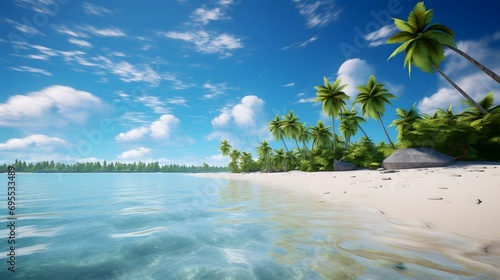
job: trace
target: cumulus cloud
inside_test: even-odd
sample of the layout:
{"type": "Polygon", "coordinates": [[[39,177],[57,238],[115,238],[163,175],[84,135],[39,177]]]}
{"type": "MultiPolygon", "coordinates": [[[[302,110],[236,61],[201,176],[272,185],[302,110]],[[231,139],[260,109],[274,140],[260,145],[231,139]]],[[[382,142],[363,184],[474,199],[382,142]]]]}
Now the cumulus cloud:
{"type": "Polygon", "coordinates": [[[40,91],[28,93],[29,94],[11,96],[5,103],[0,103],[0,126],[60,126],[67,125],[71,123],[82,124],[94,113],[102,111],[106,106],[100,98],[88,92],[77,90],[67,86],[55,85],[46,88],[40,91]]]}
{"type": "Polygon", "coordinates": [[[147,155],[150,154],[151,150],[151,149],[143,147],[139,147],[141,148],[129,150],[124,152],[119,155],[118,156],[119,159],[125,159],[123,160],[132,159],[137,159],[142,158],[147,155]]]}
{"type": "Polygon", "coordinates": [[[120,142],[127,142],[139,140],[144,138],[148,136],[154,139],[162,139],[167,140],[171,139],[172,135],[172,131],[177,128],[180,122],[175,116],[168,114],[163,115],[157,120],[148,125],[145,125],[138,128],[135,128],[123,133],[121,133],[114,138],[120,142]]]}
{"type": "Polygon", "coordinates": [[[254,95],[249,95],[242,98],[238,104],[231,108],[223,108],[221,114],[212,120],[212,125],[217,126],[225,126],[231,121],[237,125],[241,127],[252,127],[256,125],[257,116],[262,113],[263,109],[264,102],[265,101],[254,95]]]}
{"type": "Polygon", "coordinates": [[[366,84],[368,77],[372,74],[374,74],[374,67],[364,60],[358,58],[354,58],[345,61],[339,68],[337,72],[337,76],[342,78],[342,84],[348,84],[348,87],[346,87],[345,92],[352,98],[358,93],[355,87],[362,84],[366,84]]]}
{"type": "Polygon", "coordinates": [[[0,150],[22,150],[32,148],[47,151],[51,151],[55,148],[59,146],[63,146],[67,144],[65,140],[55,137],[49,137],[45,135],[39,134],[35,134],[22,138],[15,138],[7,140],[5,143],[0,143],[0,150]]]}

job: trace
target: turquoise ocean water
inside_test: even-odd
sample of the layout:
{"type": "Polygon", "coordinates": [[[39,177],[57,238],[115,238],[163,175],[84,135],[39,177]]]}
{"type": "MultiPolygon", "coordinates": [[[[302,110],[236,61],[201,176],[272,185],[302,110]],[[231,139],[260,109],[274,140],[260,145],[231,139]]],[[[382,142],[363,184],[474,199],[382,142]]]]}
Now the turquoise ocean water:
{"type": "Polygon", "coordinates": [[[250,183],[211,178],[201,178],[180,174],[17,174],[16,213],[16,272],[8,272],[9,232],[7,219],[7,174],[0,174],[0,253],[0,279],[242,279],[500,279],[498,257],[465,248],[474,248],[474,241],[454,235],[433,232],[418,224],[390,223],[381,215],[365,209],[355,209],[346,205],[328,205],[303,195],[285,193],[281,190],[250,183]]]}

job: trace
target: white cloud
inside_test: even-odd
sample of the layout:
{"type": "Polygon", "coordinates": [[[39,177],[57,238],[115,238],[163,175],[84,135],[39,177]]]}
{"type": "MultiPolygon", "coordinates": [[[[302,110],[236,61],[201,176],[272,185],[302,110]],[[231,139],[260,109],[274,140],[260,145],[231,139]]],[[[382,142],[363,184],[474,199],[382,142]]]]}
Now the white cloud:
{"type": "Polygon", "coordinates": [[[84,2],[82,5],[82,7],[85,13],[88,14],[97,16],[102,17],[108,14],[112,14],[112,11],[104,7],[93,4],[88,2],[84,2]]]}
{"type": "Polygon", "coordinates": [[[139,147],[141,148],[126,151],[122,153],[119,155],[118,156],[119,159],[138,159],[150,154],[151,150],[151,149],[143,147],[139,147]]]}
{"type": "Polygon", "coordinates": [[[209,91],[211,93],[203,95],[203,98],[207,99],[211,99],[216,97],[222,94],[227,90],[236,90],[239,88],[230,87],[225,83],[220,83],[214,84],[209,82],[205,82],[207,83],[204,83],[203,88],[209,91]]]}
{"type": "Polygon", "coordinates": [[[36,92],[32,92],[24,95],[15,95],[10,97],[6,103],[0,103],[0,126],[12,126],[16,127],[21,126],[63,126],[72,123],[82,124],[93,114],[102,111],[105,105],[101,99],[88,92],[80,91],[70,87],[58,85],[54,85],[36,92]]]}
{"type": "Polygon", "coordinates": [[[50,26],[58,33],[64,35],[68,35],[74,37],[80,37],[84,38],[89,37],[85,32],[78,30],[74,28],[72,29],[65,25],[59,25],[55,24],[50,26]]]}
{"type": "Polygon", "coordinates": [[[25,66],[20,66],[16,67],[10,67],[10,69],[21,72],[27,72],[37,74],[42,74],[48,76],[52,76],[52,73],[49,72],[45,70],[37,68],[25,66]]]}
{"type": "Polygon", "coordinates": [[[121,133],[114,138],[120,142],[126,142],[139,140],[147,136],[151,137],[155,139],[163,139],[170,140],[173,135],[173,130],[177,128],[180,122],[175,116],[167,114],[163,115],[157,120],[148,125],[145,125],[141,127],[132,129],[125,133],[121,133]]]}
{"type": "Polygon", "coordinates": [[[36,13],[45,14],[52,16],[54,16],[59,10],[59,5],[53,1],[51,0],[41,0],[37,1],[29,0],[14,0],[14,3],[19,7],[31,10],[36,13]]]}
{"type": "Polygon", "coordinates": [[[337,72],[338,77],[342,77],[342,84],[348,84],[348,87],[346,87],[345,91],[352,99],[357,93],[356,86],[366,84],[369,76],[374,73],[374,67],[364,60],[358,58],[354,58],[345,61],[339,68],[337,72]]]}
{"type": "Polygon", "coordinates": [[[45,135],[39,134],[35,134],[22,138],[15,138],[7,140],[5,143],[0,143],[0,150],[16,150],[27,149],[32,148],[47,151],[51,151],[58,146],[62,146],[68,144],[63,139],[55,137],[49,137],[45,135]]]}
{"type": "Polygon", "coordinates": [[[164,114],[169,112],[168,108],[165,107],[165,102],[161,101],[158,96],[142,95],[144,96],[137,97],[137,100],[146,106],[152,108],[155,113],[159,113],[164,114]]]}
{"type": "Polygon", "coordinates": [[[283,85],[283,87],[293,87],[295,84],[295,82],[293,82],[283,85]]]}
{"type": "Polygon", "coordinates": [[[16,22],[16,21],[8,19],[5,19],[5,21],[12,25],[14,28],[21,32],[26,36],[24,37],[30,38],[36,35],[45,35],[35,27],[32,24],[31,26],[16,22]]]}
{"type": "Polygon", "coordinates": [[[306,18],[306,26],[310,28],[319,27],[323,27],[334,21],[339,18],[341,11],[335,4],[333,0],[293,0],[297,3],[296,7],[301,15],[306,18]]]}
{"type": "Polygon", "coordinates": [[[249,95],[242,98],[240,103],[231,108],[224,108],[219,116],[215,117],[212,121],[212,125],[217,126],[223,126],[227,124],[232,120],[237,126],[242,127],[254,127],[256,123],[257,116],[262,113],[263,109],[264,101],[258,97],[254,95],[249,95]]]}
{"type": "Polygon", "coordinates": [[[169,104],[177,105],[182,106],[187,106],[187,100],[185,98],[178,96],[179,97],[168,98],[165,102],[169,104]]]}
{"type": "Polygon", "coordinates": [[[204,25],[208,24],[210,21],[217,20],[224,18],[224,13],[221,8],[217,7],[218,8],[208,9],[202,7],[195,10],[192,16],[192,20],[198,22],[199,22],[204,25]]]}
{"type": "Polygon", "coordinates": [[[91,35],[102,37],[122,37],[127,36],[125,32],[121,28],[111,26],[103,28],[99,28],[91,25],[76,25],[72,28],[65,25],[52,25],[52,28],[57,32],[64,35],[69,35],[73,37],[89,37],[89,33],[91,35]]]}
{"type": "Polygon", "coordinates": [[[240,38],[235,37],[229,34],[223,33],[219,34],[212,32],[212,33],[202,30],[197,31],[179,32],[174,31],[168,32],[160,32],[159,35],[167,38],[181,40],[193,44],[196,50],[201,53],[208,54],[218,54],[224,57],[232,56],[232,52],[243,47],[244,46],[240,38]]]}
{"type": "Polygon", "coordinates": [[[316,35],[312,37],[305,41],[300,42],[296,42],[286,46],[281,49],[284,50],[295,48],[303,48],[310,44],[311,43],[315,41],[320,37],[316,35]]]}
{"type": "Polygon", "coordinates": [[[369,42],[369,47],[374,47],[385,44],[386,40],[395,32],[397,31],[397,28],[392,24],[384,26],[377,30],[365,35],[364,39],[369,42]]]}
{"type": "Polygon", "coordinates": [[[299,103],[309,103],[313,102],[314,97],[310,97],[312,98],[301,98],[296,102],[299,103]]]}
{"type": "Polygon", "coordinates": [[[93,47],[93,45],[87,41],[74,38],[70,38],[67,40],[71,43],[81,47],[93,47]]]}

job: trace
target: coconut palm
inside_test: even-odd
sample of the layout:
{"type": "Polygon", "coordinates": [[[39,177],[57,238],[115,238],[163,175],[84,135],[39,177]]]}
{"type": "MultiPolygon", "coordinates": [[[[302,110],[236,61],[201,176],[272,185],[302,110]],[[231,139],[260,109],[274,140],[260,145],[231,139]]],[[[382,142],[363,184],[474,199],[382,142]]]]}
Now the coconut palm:
{"type": "Polygon", "coordinates": [[[238,163],[239,160],[241,155],[240,151],[236,150],[238,149],[233,149],[229,154],[229,156],[231,160],[228,165],[228,167],[233,173],[235,172],[239,172],[240,170],[238,163]]]}
{"type": "Polygon", "coordinates": [[[339,131],[344,135],[345,141],[345,149],[349,149],[348,148],[350,144],[350,138],[356,134],[358,130],[358,123],[353,120],[352,116],[350,111],[343,111],[341,114],[341,119],[339,127],[339,131]]]}
{"type": "MultiPolygon", "coordinates": [[[[469,106],[465,111],[461,113],[459,117],[460,121],[468,123],[472,123],[481,120],[487,115],[482,112],[478,110],[475,106],[466,100],[463,102],[469,105],[469,106]]],[[[493,92],[489,92],[479,103],[487,112],[489,114],[500,114],[500,105],[494,106],[494,101],[493,92]]]]}
{"type": "Polygon", "coordinates": [[[446,75],[439,69],[440,63],[445,60],[443,46],[456,50],[453,31],[449,28],[443,25],[437,24],[430,24],[433,17],[433,10],[427,10],[423,2],[418,2],[408,16],[408,21],[398,19],[394,19],[394,23],[400,31],[387,40],[387,44],[402,43],[399,47],[395,49],[388,59],[390,59],[400,53],[406,51],[404,62],[404,67],[408,66],[408,70],[410,75],[412,65],[413,65],[425,72],[432,73],[436,71],[469,101],[486,115],[485,110],[457,85],[446,75]]]}
{"type": "Polygon", "coordinates": [[[454,120],[459,116],[453,112],[453,106],[451,103],[449,107],[447,110],[441,109],[443,108],[438,108],[436,112],[437,115],[442,118],[454,120]]]}
{"type": "Polygon", "coordinates": [[[294,140],[296,144],[298,150],[300,151],[300,148],[298,142],[298,138],[300,134],[302,126],[302,123],[301,123],[299,118],[295,116],[293,110],[292,110],[286,115],[282,116],[282,119],[280,123],[285,137],[294,140]]]}
{"type": "Polygon", "coordinates": [[[310,128],[313,141],[312,146],[313,144],[313,149],[315,148],[322,147],[328,144],[329,140],[332,136],[328,126],[325,127],[323,122],[319,119],[316,125],[317,126],[311,126],[310,128]]]}
{"type": "Polygon", "coordinates": [[[271,160],[274,166],[275,170],[283,170],[287,171],[288,166],[287,157],[282,147],[278,150],[274,150],[274,152],[271,157],[271,160]]]}
{"type": "Polygon", "coordinates": [[[312,101],[322,102],[322,108],[323,112],[328,116],[332,117],[332,137],[333,147],[335,150],[335,119],[346,106],[345,100],[349,100],[351,98],[343,91],[348,84],[341,85],[341,78],[339,78],[331,85],[328,80],[325,76],[324,78],[324,86],[315,86],[316,92],[317,97],[312,101]]]}
{"type": "Polygon", "coordinates": [[[385,111],[385,105],[387,104],[392,105],[389,99],[396,97],[388,91],[383,83],[377,83],[375,76],[371,75],[368,80],[367,84],[358,86],[356,88],[359,92],[353,104],[360,103],[362,112],[364,117],[370,117],[376,120],[379,120],[386,135],[392,147],[395,148],[393,143],[390,138],[383,123],[382,118],[385,111]]]}
{"type": "MultiPolygon", "coordinates": [[[[287,153],[291,153],[290,152],[284,140],[285,133],[284,132],[282,128],[282,123],[278,115],[276,113],[275,118],[275,119],[270,122],[269,123],[269,129],[274,138],[278,141],[280,140],[282,141],[287,152],[287,153]]],[[[297,167],[297,165],[294,160],[294,163],[297,167]]]]}
{"type": "Polygon", "coordinates": [[[302,143],[306,156],[307,157],[309,153],[308,149],[307,144],[311,139],[312,137],[311,133],[307,127],[305,125],[305,123],[301,125],[300,132],[298,137],[298,141],[299,141],[302,143]]]}
{"type": "Polygon", "coordinates": [[[228,156],[230,152],[232,147],[228,142],[227,140],[222,140],[224,141],[221,141],[219,149],[221,152],[223,156],[228,156]]]}
{"type": "Polygon", "coordinates": [[[357,115],[359,113],[353,108],[352,107],[350,111],[345,111],[343,115],[351,119],[351,121],[356,123],[358,127],[362,132],[365,136],[373,152],[376,153],[375,147],[374,147],[372,141],[371,143],[370,139],[364,130],[361,126],[360,123],[366,122],[366,120],[364,118],[357,115]]]}
{"type": "MultiPolygon", "coordinates": [[[[285,142],[285,140],[283,136],[285,136],[285,132],[284,132],[282,127],[282,123],[279,116],[276,113],[276,116],[274,116],[274,120],[270,121],[269,124],[269,130],[273,136],[276,141],[282,140],[284,146],[287,153],[290,154],[290,150],[288,150],[288,148],[285,142]]],[[[294,160],[295,166],[297,166],[297,164],[294,160]]]]}
{"type": "Polygon", "coordinates": [[[398,133],[397,138],[400,139],[406,135],[407,131],[411,130],[412,128],[412,124],[416,121],[422,118],[414,108],[415,107],[415,103],[410,107],[409,111],[401,108],[396,108],[397,115],[399,118],[394,120],[388,127],[395,126],[398,133]]]}
{"type": "Polygon", "coordinates": [[[259,158],[260,162],[263,164],[265,169],[268,169],[269,167],[269,162],[272,150],[267,141],[264,140],[261,144],[257,149],[257,151],[259,158]]]}

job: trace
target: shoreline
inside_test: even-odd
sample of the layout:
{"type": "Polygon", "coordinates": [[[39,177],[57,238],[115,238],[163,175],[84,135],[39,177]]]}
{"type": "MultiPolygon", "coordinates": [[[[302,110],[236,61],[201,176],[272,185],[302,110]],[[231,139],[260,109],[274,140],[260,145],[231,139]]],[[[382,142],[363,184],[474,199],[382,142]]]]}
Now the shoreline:
{"type": "Polygon", "coordinates": [[[192,174],[192,176],[250,181],[266,186],[279,188],[283,190],[309,194],[320,203],[345,203],[349,205],[374,209],[391,221],[418,221],[431,229],[455,234],[480,241],[486,246],[485,251],[500,255],[500,221],[497,216],[500,211],[500,163],[492,162],[457,162],[451,165],[442,167],[376,171],[378,170],[367,170],[312,172],[292,171],[280,173],[248,173],[244,174],[216,173],[192,174]]]}

